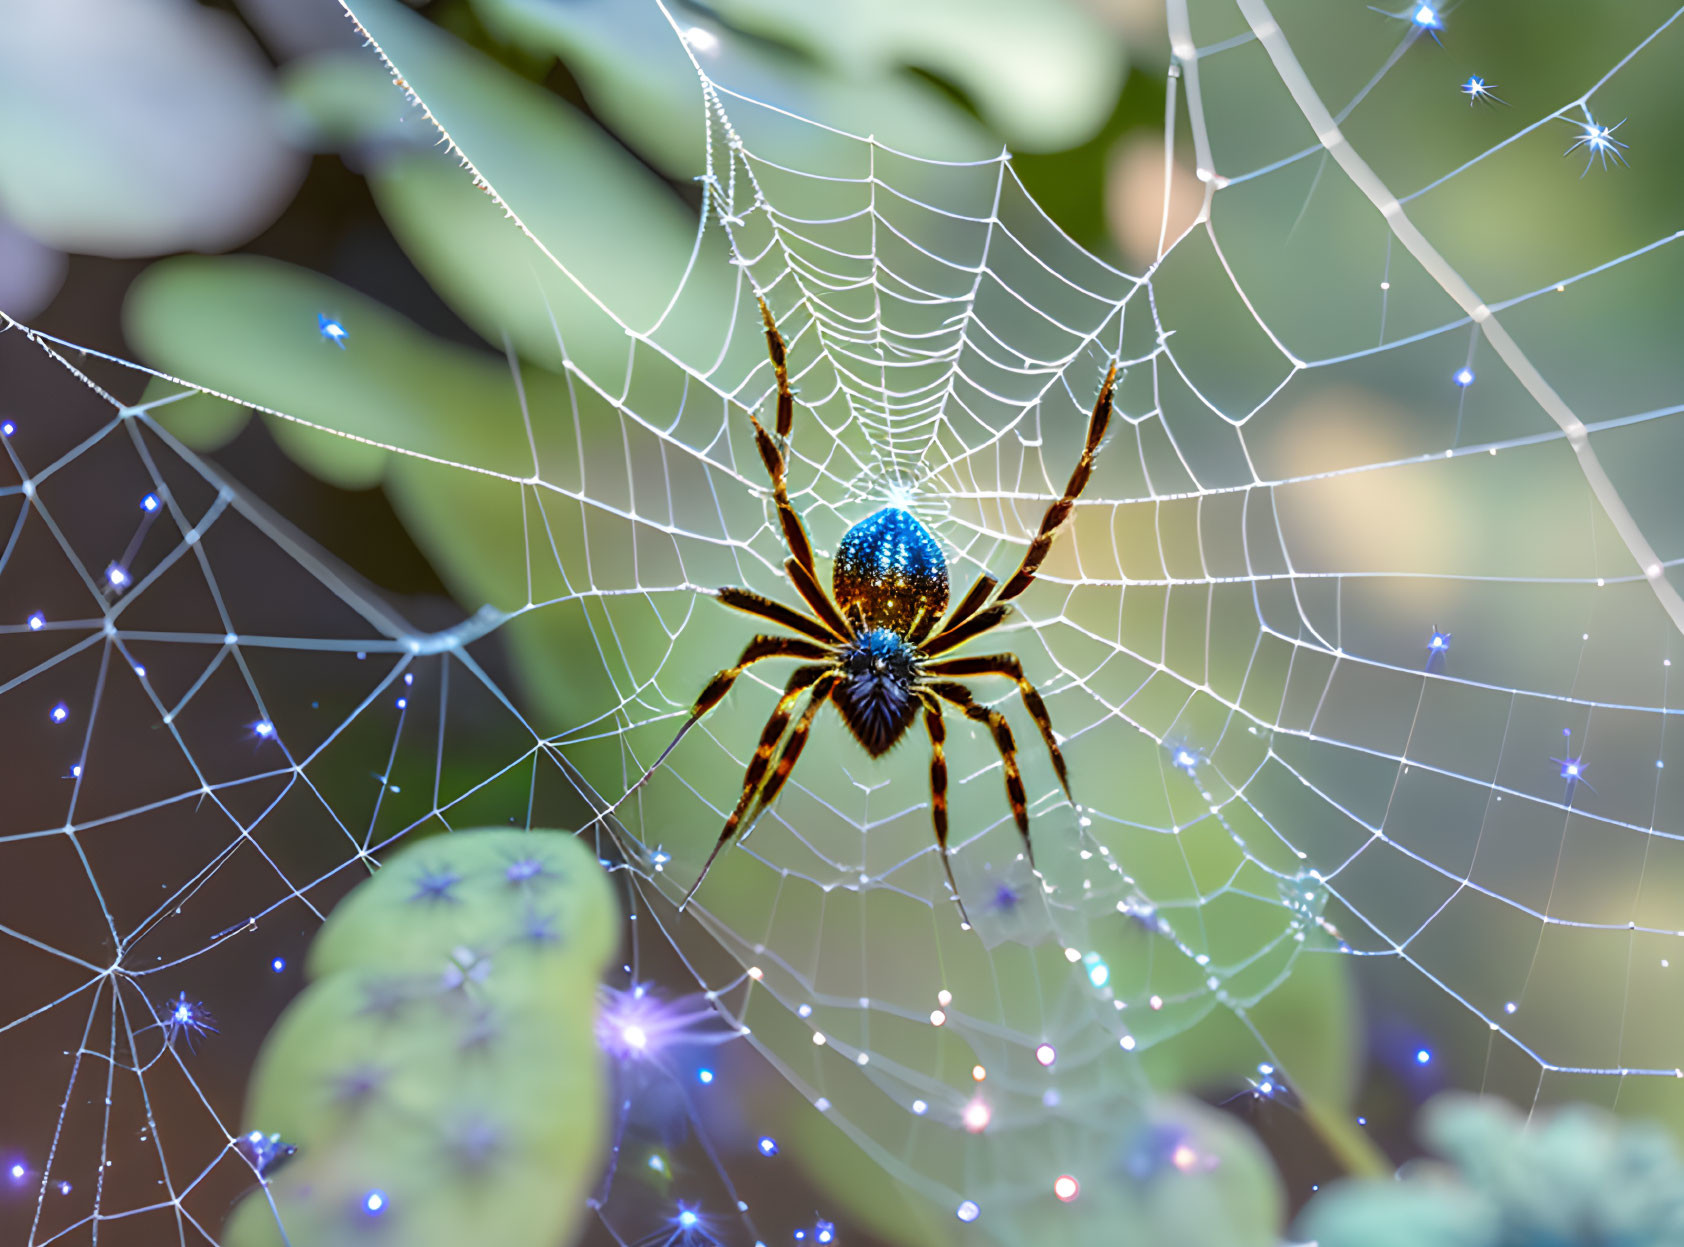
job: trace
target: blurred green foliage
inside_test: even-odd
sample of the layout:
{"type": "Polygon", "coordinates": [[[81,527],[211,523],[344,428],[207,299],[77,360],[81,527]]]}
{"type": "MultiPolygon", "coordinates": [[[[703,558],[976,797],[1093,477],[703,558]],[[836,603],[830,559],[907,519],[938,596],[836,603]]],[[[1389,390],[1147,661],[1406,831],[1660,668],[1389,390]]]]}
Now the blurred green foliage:
{"type": "MultiPolygon", "coordinates": [[[[729,302],[733,259],[716,245],[692,258],[708,110],[690,58],[746,96],[897,149],[948,160],[986,160],[1009,144],[1024,183],[1082,245],[1142,260],[1117,223],[1119,151],[1162,145],[1163,49],[1124,45],[1115,22],[1129,4],[858,0],[842,9],[739,0],[674,8],[680,32],[652,4],[452,0],[421,19],[391,0],[354,0],[353,9],[504,202],[486,196],[367,51],[320,49],[288,61],[277,77],[283,115],[246,39],[206,10],[87,3],[17,11],[0,44],[0,103],[31,114],[0,177],[7,209],[46,244],[123,254],[226,245],[257,230],[300,166],[281,134],[361,169],[388,227],[420,272],[487,349],[444,344],[389,308],[321,275],[263,259],[192,256],[159,262],[132,288],[128,338],[151,364],[268,411],[262,417],[283,452],[342,489],[382,488],[460,603],[512,613],[502,631],[540,730],[559,733],[596,719],[627,672],[604,670],[596,606],[530,609],[581,587],[535,581],[526,479],[574,480],[606,458],[664,467],[659,446],[624,447],[612,410],[628,334],[661,321],[681,280],[701,307],[729,302]],[[85,80],[110,84],[133,103],[130,128],[90,132],[74,99],[30,107],[85,80]],[[352,326],[344,353],[315,334],[319,311],[352,326]],[[554,412],[586,417],[558,431],[554,412]]],[[[1558,143],[1495,144],[1509,122],[1465,109],[1449,58],[1469,56],[1512,104],[1553,108],[1634,47],[1669,10],[1633,3],[1584,22],[1582,5],[1458,10],[1456,46],[1391,61],[1373,101],[1340,124],[1392,184],[1416,188],[1465,160],[1480,162],[1408,209],[1474,284],[1511,293],[1603,262],[1609,237],[1645,243],[1675,229],[1679,165],[1643,179],[1564,182],[1558,143]]],[[[1199,41],[1240,40],[1203,82],[1215,166],[1226,173],[1282,161],[1286,174],[1235,185],[1213,203],[1228,252],[1220,258],[1198,239],[1170,259],[1161,312],[1177,334],[1178,357],[1235,413],[1265,399],[1240,381],[1279,362],[1254,319],[1311,358],[1372,313],[1372,290],[1346,280],[1377,248],[1370,207],[1350,203],[1232,14],[1197,6],[1199,41]],[[1232,299],[1229,263],[1257,304],[1232,299]],[[1322,264],[1304,264],[1306,237],[1324,247],[1322,264]]],[[[1229,1086],[1255,1062],[1261,1039],[1337,1147],[1357,1073],[1361,1039],[1347,960],[1265,942],[1281,904],[1256,862],[1276,842],[1270,828],[1242,825],[1233,837],[1114,833],[1137,876],[1203,890],[1231,881],[1201,912],[1203,933],[1240,971],[1224,987],[1244,1004],[1215,1003],[1191,962],[1165,971],[1152,934],[1119,923],[1091,938],[1117,975],[1173,976],[1195,1006],[1142,1024],[1142,1068],[1158,1088],[1229,1086]]],[[[1656,1137],[1567,1112],[1528,1135],[1495,1107],[1447,1104],[1428,1117],[1429,1138],[1461,1171],[1329,1195],[1306,1221],[1328,1243],[1497,1245],[1669,1243],[1676,1161],[1656,1137]]],[[[938,982],[1003,999],[1001,1025],[1018,1024],[1060,967],[1049,927],[931,948],[927,903],[882,895],[862,923],[878,989],[919,1000],[938,982]]],[[[1671,402],[1674,284],[1664,264],[1643,262],[1570,313],[1506,312],[1537,357],[1606,359],[1625,405],[1671,402]]],[[[1330,468],[1437,447],[1419,357],[1398,349],[1328,400],[1340,427],[1304,429],[1285,417],[1253,433],[1263,473],[1330,468]]],[[[1179,1242],[1266,1241],[1280,1208],[1248,1141],[1210,1126],[1234,1188],[1218,1194],[1171,1185],[1120,1208],[1091,1199],[1069,1213],[1074,1240],[1106,1233],[1102,1209],[1179,1242]]],[[[1275,5],[1314,80],[1354,101],[1401,28],[1371,10],[1275,5]]],[[[877,1161],[803,1109],[790,1125],[812,1131],[800,1160],[886,1238],[930,1242],[955,1228],[946,1210],[885,1214],[877,1161]]],[[[1469,561],[1513,559],[1470,489],[1396,509],[1435,515],[1361,551],[1386,571],[1448,544],[1469,561]]],[[[1650,56],[1615,78],[1596,106],[1634,114],[1621,136],[1654,150],[1680,117],[1672,68],[1650,56]]],[[[1142,743],[1088,735],[1072,749],[1101,808],[1142,808],[1153,766],[1142,743]]],[[[1650,506],[1649,533],[1676,527],[1666,446],[1642,441],[1606,459],[1650,506]]],[[[194,394],[155,409],[167,428],[200,449],[227,442],[247,417],[237,404],[194,394]]],[[[1444,318],[1443,292],[1389,250],[1391,333],[1428,332],[1444,318]]],[[[1531,529],[1578,476],[1565,462],[1559,479],[1529,468],[1497,496],[1510,523],[1531,529]]],[[[763,876],[722,865],[709,887],[741,931],[772,927],[763,876]]],[[[1536,405],[1491,379],[1474,398],[1469,418],[1496,437],[1532,435],[1536,405]]],[[[1563,996],[1557,1039],[1600,1042],[1612,1015],[1563,996]]],[[[614,621],[617,645],[632,656],[677,644],[654,615],[614,621]]],[[[681,643],[708,656],[737,641],[730,621],[697,619],[681,643]]],[[[697,835],[694,803],[650,793],[651,822],[697,835]]],[[[318,990],[310,1028],[345,1026],[341,1056],[371,1042],[318,990]]],[[[680,312],[665,321],[663,345],[703,348],[715,326],[680,312]]],[[[1146,688],[1131,710],[1143,724],[1178,713],[1181,691],[1146,688]]],[[[1561,380],[1568,399],[1599,407],[1610,400],[1590,368],[1561,380]]],[[[629,540],[594,551],[602,587],[638,552],[629,540]]],[[[620,779],[618,745],[601,744],[588,773],[609,789],[620,779]]],[[[930,1065],[963,1069],[976,1056],[949,1032],[930,1065]]],[[[1670,1084],[1622,1090],[1621,1108],[1664,1100],[1670,1084]]],[[[583,548],[583,527],[560,518],[551,540],[583,548]]],[[[784,933],[815,934],[811,913],[781,918],[784,933]]],[[[1656,1011],[1641,1029],[1669,1044],[1672,1027],[1656,1011]]],[[[967,1163],[1007,1165],[975,1140],[967,1163]]],[[[1479,946],[1494,964],[1502,932],[1484,931],[1479,946]]],[[[1530,926],[1512,943],[1530,957],[1539,945],[1530,926]]],[[[668,411],[672,387],[638,407],[668,411]]],[[[302,1022],[276,1033],[300,1051],[302,1022]]],[[[1543,577],[1554,562],[1503,569],[1543,577]]],[[[1160,820],[1189,830],[1180,806],[1160,820]]],[[[1091,1144],[1115,1160],[1116,1138],[1091,1144]]]]}
{"type": "Polygon", "coordinates": [[[279,1136],[298,1153],[234,1210],[224,1242],[240,1247],[288,1242],[323,1247],[382,1241],[422,1247],[493,1241],[504,1247],[554,1247],[570,1240],[586,1211],[585,1193],[600,1164],[607,1122],[606,1092],[595,1031],[597,981],[620,937],[616,906],[604,874],[583,840],[561,832],[485,830],[429,838],[404,848],[337,906],[310,948],[307,985],[268,1037],[252,1077],[246,1129],[279,1136]]]}
{"type": "MultiPolygon", "coordinates": [[[[681,281],[698,308],[730,302],[731,257],[717,244],[691,260],[697,214],[686,182],[703,167],[704,102],[684,44],[652,5],[546,5],[490,0],[452,11],[459,40],[386,0],[352,6],[434,117],[502,198],[495,203],[445,150],[372,56],[326,51],[287,66],[285,95],[315,144],[354,155],[395,238],[445,301],[489,343],[520,358],[519,385],[503,355],[448,345],[332,279],[266,260],[198,257],[161,261],[134,284],[125,316],[130,340],[154,366],[289,417],[265,416],[280,447],[313,472],[347,489],[383,485],[412,535],[461,603],[513,613],[502,629],[542,731],[559,732],[589,721],[617,699],[610,672],[578,655],[598,653],[602,620],[590,604],[530,610],[571,590],[534,579],[528,503],[507,478],[567,482],[628,454],[609,409],[595,422],[585,378],[609,384],[626,369],[626,333],[583,292],[600,292],[632,327],[654,324],[681,281]],[[560,57],[597,120],[532,81],[550,55],[560,57]],[[344,352],[317,336],[318,310],[349,327],[344,352]],[[555,417],[583,402],[576,428],[555,417]]],[[[717,78],[793,113],[932,157],[988,159],[1006,142],[1032,149],[1073,148],[1068,176],[1044,153],[1034,176],[1099,219],[1107,147],[1133,114],[1120,103],[1125,58],[1118,37],[1074,4],[933,11],[916,23],[864,4],[844,42],[826,37],[835,17],[794,22],[756,4],[730,4],[686,31],[688,46],[717,78]],[[940,72],[948,89],[906,67],[940,72]]],[[[1210,1002],[1154,1020],[1145,1069],[1159,1087],[1231,1086],[1256,1064],[1260,1035],[1305,1099],[1342,1113],[1355,1082],[1359,1032],[1344,962],[1273,941],[1234,988],[1261,1001],[1243,1017],[1210,1002]]],[[[1192,1176],[1158,1164],[1150,1181],[1099,1184],[1062,1215],[1072,1243],[1105,1241],[1116,1218],[1161,1224],[1167,1242],[1270,1243],[1281,1219],[1281,1197],[1266,1160],[1241,1128],[1188,1106],[1165,1106],[1220,1164],[1192,1176]]],[[[925,958],[903,953],[928,941],[928,906],[876,894],[869,922],[874,997],[916,1000],[944,983],[966,997],[1031,1002],[1069,969],[1045,931],[1033,956],[984,958],[970,933],[925,958]]],[[[917,1244],[961,1228],[950,1213],[884,1218],[879,1169],[845,1134],[816,1127],[792,1156],[884,1237],[917,1244]]],[[[1270,939],[1279,911],[1235,894],[1204,916],[1204,929],[1236,950],[1270,939]]],[[[1231,878],[1245,861],[1226,834],[1184,839],[1168,877],[1231,878]]],[[[710,904],[750,931],[769,902],[759,882],[723,861],[710,882],[710,904]]],[[[1124,979],[1153,965],[1162,983],[1180,959],[1141,957],[1154,936],[1116,922],[1091,936],[1124,979]]],[[[954,1150],[954,1161],[1008,1186],[1023,1180],[1010,1151],[983,1135],[954,1150]]],[[[672,642],[657,620],[619,615],[611,630],[624,653],[660,655],[672,642]]],[[[1113,1168],[1150,1119],[1112,1121],[1084,1145],[1113,1168]]],[[[679,352],[717,339],[717,325],[681,310],[663,323],[663,341],[679,352]]],[[[190,443],[228,436],[222,421],[187,405],[157,417],[190,443]]],[[[650,790],[646,818],[689,830],[696,807],[650,790]]],[[[987,1228],[1000,1241],[1033,1241],[1038,1217],[991,1211],[987,1228]]],[[[720,648],[736,643],[732,619],[705,617],[689,630],[720,648]]],[[[630,551],[594,552],[598,588],[611,589],[630,551]]],[[[1115,760],[1081,768],[1092,784],[1130,782],[1115,760]]],[[[575,552],[587,535],[552,515],[550,539],[575,552]]],[[[600,783],[617,782],[618,747],[604,743],[600,783]]],[[[1187,961],[1180,991],[1199,994],[1202,971],[1187,961]]],[[[784,912],[781,921],[816,924],[821,914],[784,912]]],[[[811,1115],[804,1105],[781,1129],[798,1130],[811,1115]]],[[[979,1055],[954,1053],[955,1068],[967,1070],[979,1055]]],[[[639,406],[658,412],[668,400],[645,396],[639,406]]]]}
{"type": "Polygon", "coordinates": [[[1656,1123],[1623,1121],[1604,1111],[1581,1104],[1523,1115],[1502,1100],[1451,1094],[1434,1099],[1420,1114],[1421,1141],[1444,1162],[1422,1161],[1406,1167],[1397,1180],[1340,1183],[1319,1195],[1300,1218],[1296,1232],[1323,1247],[1677,1247],[1684,1242],[1684,1162],[1673,1137],[1656,1123]]]}

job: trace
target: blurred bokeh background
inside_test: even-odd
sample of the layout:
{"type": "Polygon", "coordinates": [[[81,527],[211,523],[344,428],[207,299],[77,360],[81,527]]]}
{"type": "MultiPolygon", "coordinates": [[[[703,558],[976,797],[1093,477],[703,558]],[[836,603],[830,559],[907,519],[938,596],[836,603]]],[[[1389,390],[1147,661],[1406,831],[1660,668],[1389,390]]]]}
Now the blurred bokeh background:
{"type": "MultiPolygon", "coordinates": [[[[811,779],[802,829],[721,873],[719,919],[681,939],[651,854],[698,862],[759,708],[736,709],[631,824],[636,850],[604,840],[627,909],[663,923],[661,939],[626,935],[626,980],[731,993],[766,946],[787,961],[778,1017],[820,997],[889,1093],[1029,1056],[1042,1033],[1084,1034],[1057,971],[1163,1016],[1138,1067],[1092,1077],[1093,1108],[1184,1092],[1257,1132],[1282,1186],[1253,1196],[1246,1141],[1220,1139],[1252,1242],[1368,1150],[1400,1161],[1416,1154],[1415,1109],[1445,1086],[1505,1095],[1523,1107],[1580,1099],[1679,1125],[1684,989],[1673,988],[1679,798],[1665,785],[1675,624],[1660,596],[1681,556],[1678,209],[1684,197],[1676,15],[1662,5],[1486,4],[1398,11],[1318,0],[1274,7],[1309,81],[1436,249],[1438,267],[1410,251],[1321,145],[1242,8],[1121,0],[796,6],[746,0],[658,8],[603,0],[445,0],[369,11],[431,56],[440,95],[410,81],[533,234],[505,220],[331,0],[0,0],[0,193],[0,311],[46,334],[313,422],[317,429],[67,352],[121,403],[157,402],[156,421],[301,539],[277,562],[230,543],[221,582],[259,632],[382,644],[456,626],[490,603],[521,618],[475,639],[472,657],[508,702],[455,689],[436,754],[369,723],[360,705],[384,689],[319,652],[252,658],[283,740],[355,725],[315,773],[319,805],[252,789],[248,819],[289,882],[256,950],[219,938],[252,894],[269,914],[275,887],[219,860],[204,890],[216,905],[151,956],[189,966],[221,1029],[158,1096],[198,1096],[235,1122],[256,1046],[295,989],[304,944],[375,842],[477,820],[575,826],[620,792],[674,721],[632,721],[621,675],[651,682],[674,707],[741,642],[740,621],[536,612],[525,494],[387,452],[384,445],[515,477],[523,471],[519,411],[679,413],[710,349],[732,391],[762,363],[757,338],[718,330],[749,307],[724,242],[696,222],[755,199],[699,180],[729,168],[728,115],[757,155],[850,180],[831,202],[789,178],[786,211],[811,222],[855,208],[861,184],[998,220],[1054,280],[984,248],[980,267],[1062,313],[1080,284],[1117,300],[1144,273],[1153,303],[1110,346],[1163,364],[1134,370],[1130,427],[1051,581],[1082,589],[1011,637],[1051,698],[1092,804],[1130,879],[1096,884],[1111,929],[1077,903],[1030,932],[1000,929],[978,960],[931,934],[942,893],[923,831],[921,756],[894,764],[915,794],[882,819],[853,775],[811,779]],[[1576,462],[1556,410],[1456,304],[1451,269],[1499,311],[1554,397],[1588,426],[1607,478],[1660,560],[1650,574],[1576,462]],[[933,1008],[923,963],[1002,1002],[961,1056],[865,1021],[877,996],[905,1015],[933,1008]],[[789,916],[789,877],[824,889],[869,882],[852,917],[789,916]],[[1020,203],[888,152],[982,168],[1008,148],[1020,203]],[[496,783],[535,728],[558,745],[555,778],[496,783]],[[634,345],[533,256],[539,243],[652,345],[634,345]],[[1218,509],[1261,483],[1283,566],[1258,546],[1264,521],[1218,509]],[[854,151],[780,114],[877,141],[865,184],[854,151]],[[323,839],[313,828],[355,806],[369,831],[323,839]],[[441,770],[460,803],[404,806],[441,770]],[[1172,26],[1189,21],[1199,83],[1171,53],[1172,26]],[[1192,611],[1164,585],[1231,582],[1192,611]],[[902,946],[933,950],[902,978],[883,969],[902,946]],[[743,101],[704,99],[690,58],[743,101]],[[1225,723],[1251,715],[1268,730],[1236,745],[1225,723]],[[1247,673],[1223,709],[1224,662],[1247,673]],[[610,384],[580,400],[574,375],[610,384]]],[[[757,1015],[758,1044],[677,1043],[670,1058],[688,1094],[639,1090],[622,1181],[591,1242],[751,1241],[735,1220],[677,1226],[674,1208],[748,1203],[767,1240],[935,1242],[967,1219],[916,1213],[935,1191],[1013,1190],[1012,1160],[974,1154],[950,1165],[863,1090],[836,1116],[812,1107],[846,1076],[796,1064],[810,1037],[757,1015]],[[881,1195],[885,1170],[917,1195],[881,1195]]],[[[39,880],[79,878],[70,847],[32,834],[63,826],[72,755],[35,739],[54,692],[26,619],[80,619],[53,543],[18,521],[0,576],[9,742],[1,925],[104,965],[102,908],[73,910],[39,880]]],[[[46,1008],[75,982],[8,946],[0,1056],[19,1088],[0,1138],[32,1176],[0,1196],[0,1229],[40,1242],[86,1215],[110,1126],[72,1130],[48,1175],[52,1131],[87,1094],[65,1065],[89,1012],[46,1008]]],[[[1017,439],[979,467],[949,450],[929,491],[960,576],[1003,561],[1068,456],[1072,429],[1029,432],[978,407],[976,425],[1017,439]]],[[[17,463],[69,462],[112,409],[16,332],[0,335],[0,416],[18,422],[17,463]]],[[[130,870],[173,898],[227,835],[215,812],[86,865],[93,878],[130,870]]],[[[590,464],[666,464],[604,418],[592,433],[536,436],[545,477],[596,503],[618,494],[580,478],[590,464]]],[[[824,551],[880,482],[867,420],[859,481],[814,442],[797,476],[824,551]]],[[[114,818],[142,810],[153,708],[112,699],[99,710],[114,818]]],[[[89,455],[61,474],[95,527],[130,528],[146,479],[89,455]]],[[[962,887],[990,885],[1013,847],[982,760],[957,807],[982,830],[962,887]]],[[[1051,362],[1079,415],[1104,352],[1019,346],[1025,363],[1051,362]]],[[[732,562],[693,554],[681,573],[647,562],[627,583],[651,592],[731,579],[732,562]]],[[[724,541],[776,558],[753,499],[718,504],[724,541]]],[[[211,682],[197,704],[232,736],[255,720],[240,687],[211,682]]],[[[711,469],[753,456],[717,448],[705,410],[670,436],[711,469]]],[[[587,588],[609,591],[645,546],[604,536],[587,588]]],[[[212,1226],[251,1174],[223,1165],[192,1194],[212,1226]]],[[[1021,1155],[1093,1125],[1046,1102],[1021,1155]]],[[[154,631],[203,632],[184,597],[146,620],[154,631]]],[[[134,569],[172,548],[142,529],[124,559],[134,569]]],[[[1011,1233],[1031,1238],[1047,1211],[1025,1202],[1011,1233]]],[[[410,699],[437,694],[440,671],[415,669],[410,699]]],[[[134,985],[152,1002],[183,989],[170,976],[134,985]]],[[[673,527],[708,534],[713,520],[674,510],[673,527]]],[[[921,271],[873,231],[868,251],[921,271]]],[[[1175,1118],[1175,1139],[1226,1127],[1175,1118]]],[[[105,1208],[148,1204],[113,1185],[105,1208]]],[[[784,267],[829,263],[815,244],[784,267]]]]}

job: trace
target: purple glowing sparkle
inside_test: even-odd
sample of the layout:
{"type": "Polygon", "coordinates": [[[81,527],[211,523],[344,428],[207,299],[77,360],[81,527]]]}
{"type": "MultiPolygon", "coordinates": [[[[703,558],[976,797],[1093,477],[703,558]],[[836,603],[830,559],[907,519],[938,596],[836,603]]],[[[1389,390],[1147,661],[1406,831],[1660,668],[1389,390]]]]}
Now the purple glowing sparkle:
{"type": "Polygon", "coordinates": [[[604,1051],[617,1060],[655,1059],[668,1049],[679,1046],[719,1044],[737,1036],[737,1029],[719,1029],[720,1016],[715,1007],[699,994],[668,999],[646,985],[636,984],[625,990],[603,987],[597,1027],[598,1042],[604,1051]]]}
{"type": "Polygon", "coordinates": [[[212,1016],[201,1002],[190,1001],[183,991],[173,1000],[167,1002],[160,1015],[161,1020],[156,1024],[164,1030],[166,1044],[173,1046],[178,1038],[184,1040],[190,1049],[195,1038],[208,1033],[217,1033],[218,1029],[212,1016]]]}

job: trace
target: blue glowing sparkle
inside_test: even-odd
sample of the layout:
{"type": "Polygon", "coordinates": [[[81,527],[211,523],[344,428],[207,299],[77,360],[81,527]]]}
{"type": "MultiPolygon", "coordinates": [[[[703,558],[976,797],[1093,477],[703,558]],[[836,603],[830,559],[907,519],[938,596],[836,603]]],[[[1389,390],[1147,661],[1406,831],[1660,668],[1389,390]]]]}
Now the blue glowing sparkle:
{"type": "Polygon", "coordinates": [[[772,1157],[777,1156],[779,1149],[776,1140],[770,1136],[762,1136],[758,1141],[757,1145],[758,1149],[763,1156],[772,1157]]]}
{"type": "Polygon", "coordinates": [[[1086,967],[1087,975],[1095,988],[1103,988],[1109,980],[1109,968],[1097,953],[1091,952],[1082,957],[1083,962],[1086,967]]]}
{"type": "Polygon", "coordinates": [[[279,1168],[297,1152],[296,1146],[285,1141],[279,1134],[253,1130],[238,1140],[236,1146],[256,1171],[259,1177],[267,1177],[279,1168]]]}
{"type": "Polygon", "coordinates": [[[324,313],[318,313],[318,331],[324,340],[332,342],[341,349],[345,349],[345,340],[348,335],[347,330],[337,319],[329,317],[324,313]]]}
{"type": "Polygon", "coordinates": [[[366,1213],[372,1216],[377,1216],[384,1212],[388,1206],[389,1201],[385,1193],[379,1189],[369,1190],[360,1203],[366,1213]]]}
{"type": "Polygon", "coordinates": [[[1368,6],[1372,11],[1395,20],[1407,23],[1411,28],[1411,36],[1424,30],[1437,44],[1445,23],[1441,13],[1434,5],[1423,0],[1413,0],[1410,5],[1401,10],[1389,10],[1372,4],[1368,6]]]}
{"type": "Polygon", "coordinates": [[[1418,1065],[1428,1065],[1433,1057],[1431,1053],[1428,1049],[1422,1048],[1415,1053],[1415,1059],[1418,1065]]]}
{"type": "Polygon", "coordinates": [[[1585,121],[1571,123],[1580,131],[1579,135],[1563,154],[1568,155],[1582,147],[1587,151],[1587,162],[1580,178],[1587,174],[1592,165],[1598,163],[1606,170],[1610,159],[1622,165],[1628,164],[1621,153],[1628,148],[1627,144],[1613,138],[1613,132],[1626,123],[1624,119],[1612,126],[1599,125],[1587,112],[1585,121]]]}
{"type": "Polygon", "coordinates": [[[1448,653],[1451,647],[1453,639],[1453,634],[1449,632],[1440,630],[1435,627],[1431,631],[1427,645],[1427,655],[1426,664],[1428,671],[1432,670],[1435,661],[1442,661],[1448,653]]]}
{"type": "Polygon", "coordinates": [[[183,991],[173,1000],[166,1002],[158,1025],[163,1029],[166,1043],[173,1046],[178,1039],[184,1039],[189,1049],[197,1036],[217,1033],[218,1029],[212,1016],[201,1002],[190,1001],[183,991]]]}
{"type": "MultiPolygon", "coordinates": [[[[1549,759],[1559,768],[1559,776],[1565,783],[1565,800],[1570,802],[1578,785],[1582,784],[1594,794],[1595,789],[1586,778],[1588,767],[1581,754],[1576,754],[1569,748],[1564,748],[1562,756],[1549,759]]],[[[1570,742],[1572,733],[1571,729],[1563,729],[1562,735],[1570,742]]]]}
{"type": "Polygon", "coordinates": [[[1468,80],[1460,85],[1459,90],[1468,96],[1470,105],[1480,102],[1491,104],[1506,104],[1506,101],[1495,95],[1496,84],[1490,83],[1478,76],[1470,76],[1468,80]]]}

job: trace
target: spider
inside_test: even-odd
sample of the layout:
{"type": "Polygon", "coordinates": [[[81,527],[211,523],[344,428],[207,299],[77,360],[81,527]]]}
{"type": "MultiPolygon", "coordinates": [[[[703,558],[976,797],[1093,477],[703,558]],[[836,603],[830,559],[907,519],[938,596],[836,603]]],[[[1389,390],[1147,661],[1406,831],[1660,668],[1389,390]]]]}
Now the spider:
{"type": "Polygon", "coordinates": [[[776,441],[750,411],[757,448],[771,480],[782,533],[789,552],[784,572],[810,614],[741,588],[721,588],[713,595],[724,605],[778,625],[796,635],[764,634],[754,636],[733,665],[721,671],[704,687],[684,725],[648,772],[653,773],[694,725],[721,701],[747,666],[772,657],[805,660],[789,678],[746,769],[741,794],[699,876],[678,906],[683,911],[720,854],[739,829],[776,801],[806,745],[813,722],[826,704],[834,704],[847,729],[871,757],[881,756],[898,743],[921,715],[931,745],[930,790],[934,834],[948,882],[965,923],[970,923],[949,862],[944,704],[988,728],[1002,757],[1007,800],[1033,868],[1026,798],[1012,730],[1002,713],[979,704],[960,679],[998,675],[1013,681],[1047,748],[1060,784],[1069,797],[1068,773],[1044,703],[1013,653],[947,658],[947,654],[1001,624],[1011,612],[1007,604],[1029,587],[1088,479],[1111,416],[1117,367],[1113,361],[1099,389],[1081,454],[1060,498],[1049,506],[1019,566],[1003,586],[985,570],[944,621],[950,593],[947,563],[936,540],[914,516],[900,507],[884,507],[848,529],[834,557],[832,595],[820,587],[809,537],[787,494],[785,456],[795,412],[783,338],[763,298],[759,304],[777,387],[776,441]],[[793,708],[805,693],[807,700],[792,731],[793,708]]]}

